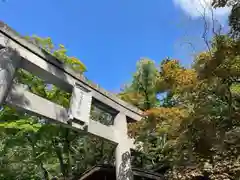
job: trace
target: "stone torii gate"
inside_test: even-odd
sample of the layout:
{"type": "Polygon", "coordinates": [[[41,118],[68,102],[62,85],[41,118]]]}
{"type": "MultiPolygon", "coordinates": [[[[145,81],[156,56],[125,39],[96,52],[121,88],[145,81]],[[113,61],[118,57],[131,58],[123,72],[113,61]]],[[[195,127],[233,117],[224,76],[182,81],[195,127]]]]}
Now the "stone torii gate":
{"type": "Polygon", "coordinates": [[[8,26],[2,22],[0,22],[0,104],[6,104],[15,108],[55,122],[60,123],[68,127],[78,131],[89,133],[110,141],[116,144],[115,156],[116,158],[116,176],[117,180],[128,180],[132,179],[132,175],[130,157],[130,148],[134,148],[133,141],[127,136],[127,124],[128,120],[135,121],[141,120],[142,116],[142,111],[130,105],[95,85],[91,84],[82,76],[70,68],[66,66],[53,56],[42,49],[24,39],[8,26]],[[63,107],[28,91],[23,85],[14,83],[13,80],[15,76],[15,72],[20,68],[21,68],[35,75],[49,83],[53,84],[63,90],[72,94],[69,110],[63,107]],[[115,117],[113,125],[107,126],[95,121],[90,118],[90,110],[92,105],[96,106],[115,117]]]}

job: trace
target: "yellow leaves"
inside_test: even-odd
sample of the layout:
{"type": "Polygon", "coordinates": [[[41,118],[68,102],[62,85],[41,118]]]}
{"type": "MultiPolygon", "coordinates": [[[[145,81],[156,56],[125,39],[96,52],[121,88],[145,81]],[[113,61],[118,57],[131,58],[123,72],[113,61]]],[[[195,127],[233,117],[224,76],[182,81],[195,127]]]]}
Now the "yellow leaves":
{"type": "Polygon", "coordinates": [[[50,37],[42,38],[35,35],[34,35],[30,37],[29,36],[25,36],[25,40],[26,39],[37,45],[46,51],[51,53],[54,48],[54,45],[50,37]]]}
{"type": "Polygon", "coordinates": [[[174,120],[178,120],[184,117],[185,116],[185,112],[183,110],[176,107],[168,108],[160,107],[156,107],[158,108],[153,108],[149,110],[148,110],[144,113],[146,117],[147,116],[154,117],[154,120],[155,118],[157,122],[159,122],[167,120],[173,121],[174,120]]]}
{"type": "Polygon", "coordinates": [[[87,69],[85,65],[78,59],[74,57],[70,57],[69,59],[68,57],[68,63],[72,65],[70,66],[72,66],[74,70],[77,70],[81,72],[82,73],[86,71],[87,69]]]}
{"type": "Polygon", "coordinates": [[[176,108],[178,107],[166,108],[161,107],[157,108],[154,108],[149,110],[145,112],[145,115],[151,119],[151,122],[150,122],[156,129],[157,134],[162,134],[163,132],[167,133],[167,132],[172,130],[177,128],[181,123],[184,118],[186,117],[187,113],[182,109],[176,108]]]}
{"type": "Polygon", "coordinates": [[[129,134],[134,137],[146,129],[151,129],[155,131],[156,135],[159,134],[159,135],[163,133],[171,133],[170,131],[176,130],[187,115],[187,112],[183,109],[182,109],[175,107],[169,108],[160,107],[156,108],[153,108],[144,112],[145,117],[146,118],[139,122],[129,124],[129,134]]]}
{"type": "Polygon", "coordinates": [[[54,56],[63,62],[67,65],[69,65],[72,69],[78,71],[76,72],[82,73],[86,71],[86,67],[80,60],[75,57],[69,57],[67,54],[67,49],[63,46],[65,45],[60,44],[58,49],[56,49],[53,53],[54,56]]]}
{"type": "Polygon", "coordinates": [[[212,78],[217,77],[225,79],[229,79],[238,76],[240,76],[240,41],[238,40],[234,40],[226,36],[216,36],[213,41],[212,46],[211,52],[203,52],[198,55],[195,61],[195,65],[194,66],[201,78],[205,79],[206,78],[212,78]]]}
{"type": "Polygon", "coordinates": [[[78,59],[74,57],[69,57],[67,54],[67,50],[64,45],[60,44],[59,44],[57,48],[55,48],[53,43],[50,37],[42,38],[35,35],[31,37],[27,36],[24,38],[32,42],[40,47],[46,51],[50,53],[54,56],[59,60],[68,65],[74,70],[75,70],[79,73],[81,73],[81,74],[87,70],[85,65],[78,59]]]}
{"type": "Polygon", "coordinates": [[[180,65],[178,60],[166,60],[168,61],[164,61],[161,67],[161,73],[164,78],[168,81],[170,81],[170,82],[176,78],[176,74],[180,69],[180,65]]]}
{"type": "Polygon", "coordinates": [[[144,98],[143,95],[140,94],[136,92],[122,92],[124,93],[120,93],[119,96],[121,99],[127,102],[140,108],[141,106],[144,102],[143,103],[144,98]]]}
{"type": "Polygon", "coordinates": [[[172,89],[173,90],[180,91],[184,91],[188,88],[193,86],[196,83],[197,79],[197,75],[195,70],[193,69],[186,69],[180,66],[179,61],[175,60],[168,60],[164,62],[161,67],[161,78],[159,82],[159,83],[164,84],[164,83],[168,85],[165,85],[165,86],[172,89]]]}
{"type": "Polygon", "coordinates": [[[143,127],[144,127],[146,122],[144,120],[134,123],[129,123],[128,126],[128,134],[131,138],[135,138],[137,136],[143,131],[143,127]]]}
{"type": "Polygon", "coordinates": [[[206,62],[211,60],[212,56],[210,52],[206,51],[204,52],[202,52],[198,54],[195,60],[195,63],[194,63],[196,66],[201,68],[206,62]]]}
{"type": "Polygon", "coordinates": [[[176,75],[177,79],[176,80],[176,85],[177,83],[178,87],[183,86],[184,88],[188,87],[195,84],[193,83],[196,83],[197,79],[197,78],[195,70],[191,69],[183,69],[179,71],[178,72],[176,75]]]}

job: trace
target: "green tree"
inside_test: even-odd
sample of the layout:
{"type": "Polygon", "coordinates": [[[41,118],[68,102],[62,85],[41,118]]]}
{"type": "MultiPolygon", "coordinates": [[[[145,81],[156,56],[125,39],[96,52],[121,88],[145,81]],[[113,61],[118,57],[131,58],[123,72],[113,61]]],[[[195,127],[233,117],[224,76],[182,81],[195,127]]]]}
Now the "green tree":
{"type": "MultiPolygon", "coordinates": [[[[105,161],[112,163],[112,157],[114,146],[95,137],[90,137],[73,131],[60,125],[50,123],[47,119],[42,119],[23,113],[18,112],[12,108],[4,106],[0,113],[1,143],[2,145],[0,151],[1,157],[0,162],[1,168],[0,179],[43,179],[47,180],[52,178],[53,176],[62,177],[66,179],[77,177],[88,168],[98,163],[102,163],[105,161]]],[[[70,94],[63,91],[56,87],[21,69],[18,72],[15,82],[25,84],[31,92],[63,106],[67,108],[69,105],[70,94]]],[[[85,72],[86,68],[82,62],[76,58],[67,56],[67,51],[62,44],[55,48],[55,47],[50,38],[42,38],[35,36],[31,37],[26,37],[26,39],[39,46],[56,57],[65,64],[68,65],[76,71],[81,74],[85,72]]],[[[97,116],[93,114],[94,118],[99,118],[103,115],[101,113],[97,116]]]]}
{"type": "MultiPolygon", "coordinates": [[[[164,103],[152,104],[149,109],[145,109],[145,120],[136,123],[130,124],[129,128],[131,136],[135,137],[137,142],[140,146],[139,151],[144,153],[136,165],[146,168],[152,168],[161,166],[163,162],[171,167],[166,175],[170,179],[186,179],[190,180],[199,176],[212,179],[236,179],[240,177],[239,165],[239,156],[240,152],[239,145],[239,132],[240,128],[239,115],[240,106],[239,101],[239,79],[240,75],[239,46],[240,44],[238,39],[233,39],[226,35],[220,35],[213,38],[210,51],[200,53],[196,58],[192,68],[185,68],[176,60],[167,59],[162,61],[156,76],[153,80],[158,79],[155,85],[156,90],[152,95],[154,98],[159,92],[167,94],[164,103]]],[[[137,92],[139,93],[138,89],[133,89],[132,93],[137,92]]],[[[132,99],[127,102],[132,102],[132,99]]]]}
{"type": "Polygon", "coordinates": [[[157,95],[156,91],[157,92],[156,86],[158,79],[158,72],[156,67],[153,61],[145,58],[140,60],[137,65],[137,70],[134,75],[133,78],[132,82],[130,86],[125,88],[121,94],[120,92],[120,96],[123,100],[130,101],[135,105],[136,105],[141,109],[145,110],[150,109],[150,108],[155,106],[158,102],[157,95]]]}
{"type": "Polygon", "coordinates": [[[229,24],[231,28],[231,35],[232,33],[233,37],[238,38],[240,37],[240,2],[237,0],[213,0],[212,4],[214,8],[229,7],[231,7],[231,13],[229,17],[229,24]]]}

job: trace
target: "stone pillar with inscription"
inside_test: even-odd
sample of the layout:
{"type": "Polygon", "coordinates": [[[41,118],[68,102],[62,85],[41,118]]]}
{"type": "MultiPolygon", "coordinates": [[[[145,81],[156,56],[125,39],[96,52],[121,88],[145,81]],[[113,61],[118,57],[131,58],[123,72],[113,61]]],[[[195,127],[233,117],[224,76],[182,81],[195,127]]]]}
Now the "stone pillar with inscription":
{"type": "Polygon", "coordinates": [[[72,94],[70,102],[69,115],[69,120],[68,120],[72,125],[73,126],[79,129],[83,130],[88,126],[90,118],[90,113],[92,100],[92,96],[91,91],[88,90],[78,84],[75,84],[75,85],[73,88],[72,94]]]}
{"type": "Polygon", "coordinates": [[[3,102],[4,103],[6,97],[10,89],[13,82],[12,82],[17,69],[19,67],[21,59],[20,55],[14,50],[10,48],[3,48],[1,49],[0,50],[0,106],[3,102]]]}
{"type": "Polygon", "coordinates": [[[115,136],[117,137],[118,143],[118,144],[115,151],[115,161],[116,175],[116,179],[119,180],[133,180],[133,175],[131,167],[131,156],[130,152],[129,141],[127,133],[127,120],[125,115],[120,113],[118,113],[114,120],[115,136]]]}

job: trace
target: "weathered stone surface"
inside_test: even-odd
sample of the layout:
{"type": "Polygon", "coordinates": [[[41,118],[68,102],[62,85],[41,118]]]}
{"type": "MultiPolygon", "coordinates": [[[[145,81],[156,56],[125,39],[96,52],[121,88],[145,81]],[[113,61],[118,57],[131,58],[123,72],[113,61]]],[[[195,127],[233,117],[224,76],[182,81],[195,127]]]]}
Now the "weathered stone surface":
{"type": "Polygon", "coordinates": [[[17,52],[10,48],[4,48],[0,49],[0,105],[3,103],[7,95],[7,94],[11,87],[12,81],[14,77],[15,72],[19,65],[21,59],[17,52]]]}
{"type": "Polygon", "coordinates": [[[110,141],[116,144],[116,174],[118,180],[132,180],[133,176],[131,168],[131,161],[130,148],[134,148],[133,141],[127,136],[127,118],[137,121],[141,120],[142,116],[142,111],[135,107],[121,100],[112,94],[93,84],[86,80],[85,77],[76,72],[67,66],[50,54],[24,39],[4,23],[0,22],[0,100],[0,104],[4,101],[9,105],[14,107],[22,111],[25,111],[61,124],[78,131],[85,132],[102,138],[110,141]],[[55,85],[64,90],[72,94],[70,109],[67,109],[55,103],[29,92],[24,86],[17,84],[12,85],[15,72],[18,67],[26,70],[50,83],[55,85]],[[89,118],[91,105],[95,103],[95,105],[104,109],[109,113],[116,116],[114,120],[114,126],[107,126],[100,123],[89,118]]]}
{"type": "MultiPolygon", "coordinates": [[[[53,79],[52,75],[59,75],[63,81],[57,80],[56,83],[61,84],[65,84],[60,86],[62,87],[66,86],[69,91],[69,85],[73,86],[76,82],[82,85],[91,90],[93,94],[93,98],[98,99],[96,100],[103,102],[107,106],[118,111],[124,112],[128,117],[134,120],[140,120],[142,115],[142,111],[135,107],[121,100],[114,95],[108,92],[101,88],[97,85],[93,84],[86,80],[86,78],[69,67],[65,65],[59,60],[58,60],[53,56],[30,42],[24,39],[8,26],[2,22],[0,22],[0,33],[6,38],[3,40],[0,39],[0,45],[10,46],[17,49],[22,57],[25,58],[25,62],[23,62],[23,68],[25,67],[26,69],[34,72],[41,76],[49,79],[53,79]],[[42,72],[41,69],[49,72],[42,72]],[[60,75],[62,72],[65,75],[60,75]],[[8,42],[8,44],[5,43],[8,42]]],[[[53,82],[54,80],[58,78],[54,78],[53,82]]]]}

